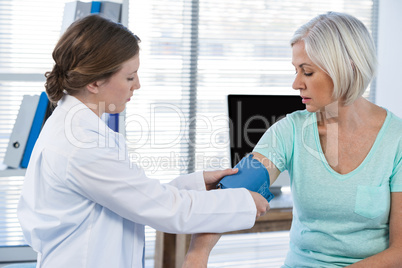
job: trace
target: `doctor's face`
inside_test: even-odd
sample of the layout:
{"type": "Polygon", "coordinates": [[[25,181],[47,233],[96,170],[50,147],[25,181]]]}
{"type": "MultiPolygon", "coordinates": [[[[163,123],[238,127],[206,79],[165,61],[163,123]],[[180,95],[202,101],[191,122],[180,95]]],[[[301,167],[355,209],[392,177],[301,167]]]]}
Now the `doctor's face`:
{"type": "Polygon", "coordinates": [[[99,94],[98,99],[105,103],[105,111],[103,112],[114,114],[124,111],[127,101],[128,103],[133,95],[133,91],[140,88],[140,84],[138,74],[139,64],[139,55],[137,55],[123,63],[121,69],[107,80],[99,82],[98,86],[99,94]]]}

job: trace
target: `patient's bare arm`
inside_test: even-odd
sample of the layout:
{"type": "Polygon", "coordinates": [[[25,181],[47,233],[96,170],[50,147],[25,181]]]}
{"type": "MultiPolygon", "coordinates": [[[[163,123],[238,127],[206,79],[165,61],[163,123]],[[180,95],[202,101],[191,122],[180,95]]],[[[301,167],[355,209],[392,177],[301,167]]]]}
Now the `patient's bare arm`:
{"type": "Polygon", "coordinates": [[[182,268],[206,268],[208,263],[208,259],[211,251],[221,237],[221,234],[209,233],[204,233],[202,234],[193,234],[191,240],[189,250],[185,258],[182,268]]]}

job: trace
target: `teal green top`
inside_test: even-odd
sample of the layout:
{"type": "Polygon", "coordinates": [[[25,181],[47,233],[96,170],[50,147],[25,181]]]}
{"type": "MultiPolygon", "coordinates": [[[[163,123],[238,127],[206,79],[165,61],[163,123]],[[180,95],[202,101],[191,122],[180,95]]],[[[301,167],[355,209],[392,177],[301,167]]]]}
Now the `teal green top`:
{"type": "Polygon", "coordinates": [[[262,154],[273,162],[280,171],[288,170],[290,177],[290,184],[294,203],[293,212],[293,219],[290,235],[290,249],[286,258],[284,267],[343,267],[385,250],[389,244],[389,228],[390,192],[402,192],[402,121],[388,110],[386,119],[369,153],[361,164],[354,170],[347,174],[340,174],[333,170],[327,162],[322,150],[318,132],[316,114],[305,111],[294,112],[270,127],[255,147],[254,151],[262,154]]]}

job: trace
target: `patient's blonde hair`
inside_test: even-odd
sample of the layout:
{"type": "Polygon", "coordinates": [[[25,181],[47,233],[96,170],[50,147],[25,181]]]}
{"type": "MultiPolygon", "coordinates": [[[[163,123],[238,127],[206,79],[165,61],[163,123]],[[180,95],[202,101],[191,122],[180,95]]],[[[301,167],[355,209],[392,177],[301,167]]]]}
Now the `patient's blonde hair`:
{"type": "Polygon", "coordinates": [[[327,73],[332,79],[334,86],[334,98],[338,99],[343,98],[345,106],[351,104],[362,95],[375,75],[377,62],[375,47],[374,43],[367,29],[361,21],[351,15],[334,12],[328,12],[328,13],[317,16],[297,30],[291,40],[291,46],[300,41],[304,41],[306,53],[313,62],[327,73]]]}

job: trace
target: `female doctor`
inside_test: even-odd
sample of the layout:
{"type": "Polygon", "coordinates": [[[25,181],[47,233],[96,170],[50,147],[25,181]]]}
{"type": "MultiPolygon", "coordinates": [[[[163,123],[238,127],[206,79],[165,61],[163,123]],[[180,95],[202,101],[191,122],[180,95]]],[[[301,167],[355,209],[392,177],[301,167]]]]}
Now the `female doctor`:
{"type": "Polygon", "coordinates": [[[138,77],[139,59],[139,39],[123,26],[93,14],[73,23],[60,39],[53,51],[54,69],[46,74],[46,90],[51,102],[57,102],[57,106],[52,115],[47,121],[36,143],[27,171],[18,209],[19,219],[26,241],[38,254],[38,267],[144,267],[144,224],[164,232],[177,233],[223,232],[253,227],[256,218],[264,214],[269,207],[268,202],[259,194],[242,189],[207,191],[215,188],[218,181],[224,176],[236,173],[236,170],[201,172],[180,176],[168,184],[162,184],[157,180],[148,178],[142,169],[129,163],[125,141],[121,135],[110,130],[100,118],[103,113],[121,113],[137,88],[141,88],[138,77]]]}

